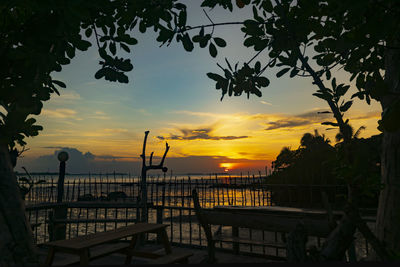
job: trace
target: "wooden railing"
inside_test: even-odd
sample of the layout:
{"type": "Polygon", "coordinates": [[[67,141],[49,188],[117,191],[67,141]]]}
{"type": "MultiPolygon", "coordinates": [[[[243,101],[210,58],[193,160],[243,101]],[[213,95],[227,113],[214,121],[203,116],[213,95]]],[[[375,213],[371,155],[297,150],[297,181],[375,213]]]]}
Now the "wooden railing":
{"type": "MultiPolygon", "coordinates": [[[[34,229],[35,240],[39,244],[55,239],[70,238],[91,233],[111,230],[123,226],[134,223],[138,220],[138,209],[135,203],[124,202],[100,203],[91,203],[66,203],[56,204],[52,203],[48,204],[32,205],[27,207],[27,212],[33,225],[37,225],[34,229]],[[65,210],[62,212],[57,212],[57,210],[65,210]]],[[[205,235],[200,225],[197,220],[191,199],[187,199],[185,206],[164,205],[149,205],[149,222],[162,223],[170,225],[167,230],[171,243],[176,246],[183,246],[195,248],[205,248],[207,243],[205,235]]],[[[277,240],[281,237],[280,233],[254,230],[248,229],[244,229],[239,232],[243,237],[251,239],[261,238],[261,240],[272,238],[277,240]]],[[[247,245],[241,246],[241,252],[251,255],[258,255],[271,254],[270,248],[266,248],[261,246],[247,245]]],[[[357,255],[368,255],[370,252],[370,245],[357,233],[356,243],[357,255]]],[[[373,210],[367,210],[362,213],[368,215],[371,227],[374,222],[373,210]]],[[[227,244],[217,244],[217,249],[231,251],[232,247],[227,244]]],[[[221,231],[231,231],[223,227],[219,227],[215,226],[212,232],[221,231]]],[[[283,251],[276,249],[275,252],[277,256],[282,256],[283,251]]],[[[155,237],[150,237],[148,242],[156,242],[155,237]]],[[[322,239],[316,241],[321,245],[322,239]]]]}

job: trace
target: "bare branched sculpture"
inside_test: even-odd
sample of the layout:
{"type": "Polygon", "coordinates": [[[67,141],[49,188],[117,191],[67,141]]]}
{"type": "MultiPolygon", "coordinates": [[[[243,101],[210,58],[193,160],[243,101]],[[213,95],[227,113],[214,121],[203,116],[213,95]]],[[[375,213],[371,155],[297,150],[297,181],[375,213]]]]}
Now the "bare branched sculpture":
{"type": "Polygon", "coordinates": [[[147,173],[148,170],[153,170],[160,169],[164,172],[167,172],[168,168],[163,166],[165,159],[170,147],[169,146],[167,142],[166,143],[166,148],[164,152],[164,154],[159,165],[154,165],[152,164],[153,156],[154,152],[151,152],[148,167],[146,164],[146,154],[145,154],[147,138],[149,133],[149,131],[145,131],[145,135],[143,145],[143,150],[141,155],[140,156],[142,159],[141,183],[141,202],[142,212],[141,221],[146,222],[148,221],[147,204],[147,185],[146,181],[147,173]]]}

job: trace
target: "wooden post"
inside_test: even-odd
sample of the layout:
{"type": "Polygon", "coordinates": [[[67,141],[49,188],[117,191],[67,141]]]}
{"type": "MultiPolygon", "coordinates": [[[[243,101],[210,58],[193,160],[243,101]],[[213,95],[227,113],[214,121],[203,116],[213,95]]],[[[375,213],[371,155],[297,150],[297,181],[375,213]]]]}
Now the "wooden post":
{"type": "Polygon", "coordinates": [[[67,218],[67,207],[65,204],[61,204],[53,209],[54,210],[49,213],[49,218],[50,220],[48,228],[50,241],[61,240],[67,239],[66,238],[66,223],[64,222],[56,222],[56,220],[66,220],[67,218]]]}
{"type": "Polygon", "coordinates": [[[57,203],[61,203],[63,198],[64,190],[64,186],[65,170],[66,162],[68,159],[68,153],[64,151],[61,151],[58,155],[58,160],[60,161],[59,170],[59,175],[57,187],[57,203]]]}
{"type": "MultiPolygon", "coordinates": [[[[239,235],[239,228],[237,227],[232,227],[232,236],[234,237],[238,237],[239,235]]],[[[235,254],[239,254],[239,243],[233,243],[232,246],[233,246],[233,250],[235,254]]]]}
{"type": "MultiPolygon", "coordinates": [[[[162,224],[163,222],[163,212],[164,207],[162,206],[157,206],[156,213],[157,211],[156,216],[156,223],[158,224],[162,224]]],[[[157,244],[161,244],[162,242],[162,238],[158,233],[157,235],[157,244]]]]}

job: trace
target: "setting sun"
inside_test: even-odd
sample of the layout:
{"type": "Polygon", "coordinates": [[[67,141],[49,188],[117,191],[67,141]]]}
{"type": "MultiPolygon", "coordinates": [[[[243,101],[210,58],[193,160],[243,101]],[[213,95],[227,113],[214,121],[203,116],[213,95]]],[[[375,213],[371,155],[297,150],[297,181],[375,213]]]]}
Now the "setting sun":
{"type": "Polygon", "coordinates": [[[220,163],[220,167],[225,169],[223,170],[226,172],[227,172],[233,169],[233,167],[237,164],[231,163],[220,163]]]}

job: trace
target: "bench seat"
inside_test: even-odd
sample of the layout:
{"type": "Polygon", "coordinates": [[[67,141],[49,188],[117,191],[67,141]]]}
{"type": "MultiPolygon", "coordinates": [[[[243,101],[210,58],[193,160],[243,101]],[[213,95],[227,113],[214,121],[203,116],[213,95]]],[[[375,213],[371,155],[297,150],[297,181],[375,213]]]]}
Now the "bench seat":
{"type": "MultiPolygon", "coordinates": [[[[106,256],[111,254],[120,252],[120,253],[124,254],[125,250],[129,247],[129,243],[123,242],[119,242],[121,243],[113,243],[100,245],[92,248],[92,249],[89,256],[90,260],[98,259],[98,258],[106,256]]],[[[55,265],[61,266],[72,265],[76,265],[80,263],[80,259],[78,255],[65,254],[69,256],[68,257],[64,259],[56,261],[55,265]]]]}

